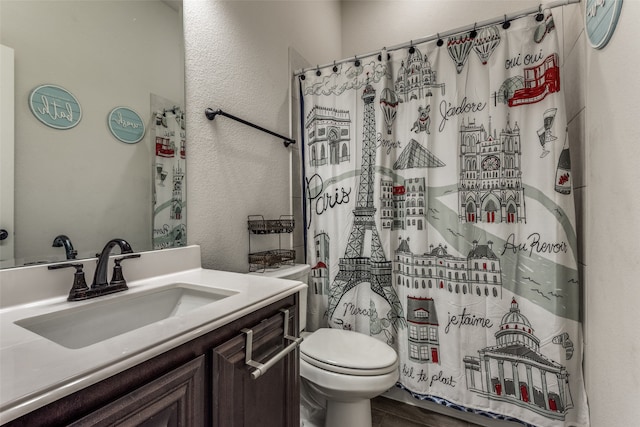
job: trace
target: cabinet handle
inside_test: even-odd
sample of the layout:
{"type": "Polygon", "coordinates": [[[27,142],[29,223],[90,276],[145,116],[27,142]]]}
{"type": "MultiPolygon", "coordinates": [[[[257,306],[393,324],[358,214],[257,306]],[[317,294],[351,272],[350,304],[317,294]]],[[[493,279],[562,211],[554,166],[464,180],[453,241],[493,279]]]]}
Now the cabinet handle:
{"type": "Polygon", "coordinates": [[[252,379],[257,379],[267,371],[271,367],[281,360],[289,353],[298,347],[303,340],[303,338],[289,335],[287,332],[289,328],[289,309],[279,309],[284,315],[283,338],[293,342],[275,355],[265,363],[260,363],[252,360],[253,330],[245,328],[240,331],[246,334],[246,350],[245,363],[256,369],[251,373],[252,379]]]}

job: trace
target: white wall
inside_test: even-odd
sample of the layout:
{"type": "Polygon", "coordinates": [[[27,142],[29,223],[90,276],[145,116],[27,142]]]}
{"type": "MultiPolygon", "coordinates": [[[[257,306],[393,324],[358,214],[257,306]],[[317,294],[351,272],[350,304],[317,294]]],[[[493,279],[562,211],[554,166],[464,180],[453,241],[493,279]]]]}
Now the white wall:
{"type": "Polygon", "coordinates": [[[143,141],[133,145],[118,141],[107,128],[107,116],[114,107],[125,106],[136,110],[150,124],[150,94],[154,93],[180,103],[184,97],[182,26],[178,13],[160,1],[17,1],[1,0],[0,5],[0,41],[15,50],[15,256],[24,263],[48,259],[64,259],[64,249],[51,247],[56,234],[68,234],[81,258],[92,257],[110,238],[125,237],[136,250],[151,250],[152,209],[151,192],[152,180],[150,131],[143,141]],[[73,93],[82,107],[82,119],[76,127],[68,130],[57,130],[41,124],[30,111],[28,101],[31,91],[42,83],[61,86],[73,93]]]}
{"type": "Polygon", "coordinates": [[[638,283],[638,268],[640,225],[633,213],[640,208],[640,199],[637,185],[640,180],[640,149],[638,134],[640,82],[634,72],[640,65],[638,38],[640,34],[640,0],[624,1],[618,27],[608,45],[602,50],[587,48],[586,87],[587,98],[586,129],[587,148],[585,161],[587,170],[585,233],[587,293],[586,297],[586,349],[585,368],[593,426],[627,426],[638,425],[640,417],[640,330],[637,320],[640,301],[640,287],[638,283]]]}
{"type": "Polygon", "coordinates": [[[349,0],[342,2],[342,52],[344,58],[408,42],[412,40],[457,28],[537,6],[541,2],[533,0],[421,0],[369,1],[349,0]]]}
{"type": "MultiPolygon", "coordinates": [[[[279,2],[265,1],[214,1],[184,0],[186,48],[187,133],[190,147],[187,163],[187,195],[189,207],[187,217],[189,243],[201,245],[204,267],[243,272],[248,270],[249,239],[247,229],[247,215],[259,214],[268,219],[291,213],[290,160],[294,148],[285,149],[281,140],[221,116],[210,122],[204,116],[204,108],[220,109],[284,135],[288,135],[290,123],[290,97],[289,46],[304,56],[324,63],[340,55],[340,3],[332,1],[279,2]]],[[[251,239],[251,251],[278,248],[278,236],[258,236],[251,239]]],[[[291,236],[284,235],[282,247],[291,248],[291,236]]]]}

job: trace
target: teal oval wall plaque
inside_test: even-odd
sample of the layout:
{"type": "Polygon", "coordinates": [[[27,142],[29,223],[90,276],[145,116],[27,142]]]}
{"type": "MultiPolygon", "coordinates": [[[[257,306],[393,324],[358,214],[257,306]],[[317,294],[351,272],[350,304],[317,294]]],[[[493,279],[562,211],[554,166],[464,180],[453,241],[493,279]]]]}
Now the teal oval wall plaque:
{"type": "Polygon", "coordinates": [[[34,89],[31,93],[29,99],[29,105],[32,112],[36,118],[44,124],[50,127],[63,130],[75,127],[80,121],[82,114],[80,104],[73,94],[61,87],[53,85],[43,85],[34,89]]]}
{"type": "Polygon", "coordinates": [[[144,137],[145,131],[145,126],[143,121],[139,115],[132,109],[125,107],[115,107],[110,113],[108,117],[108,125],[111,132],[118,140],[126,143],[133,144],[139,142],[144,137]]]}
{"type": "Polygon", "coordinates": [[[601,49],[608,43],[615,29],[620,13],[622,5],[622,0],[587,0],[585,4],[585,26],[590,45],[594,48],[601,49]]]}

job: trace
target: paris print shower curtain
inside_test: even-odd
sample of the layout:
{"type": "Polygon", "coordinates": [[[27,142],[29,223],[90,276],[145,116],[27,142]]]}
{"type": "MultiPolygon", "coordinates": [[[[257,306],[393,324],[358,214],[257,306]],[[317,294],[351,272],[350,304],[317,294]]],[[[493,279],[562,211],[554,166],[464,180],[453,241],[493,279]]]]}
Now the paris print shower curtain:
{"type": "Polygon", "coordinates": [[[582,371],[582,341],[576,237],[568,139],[556,31],[551,11],[541,21],[530,15],[505,25],[490,26],[371,57],[308,73],[301,80],[307,262],[312,265],[308,323],[311,329],[321,327],[343,328],[368,334],[396,348],[400,359],[398,386],[417,399],[429,400],[466,411],[537,426],[585,426],[589,425],[582,371]]]}

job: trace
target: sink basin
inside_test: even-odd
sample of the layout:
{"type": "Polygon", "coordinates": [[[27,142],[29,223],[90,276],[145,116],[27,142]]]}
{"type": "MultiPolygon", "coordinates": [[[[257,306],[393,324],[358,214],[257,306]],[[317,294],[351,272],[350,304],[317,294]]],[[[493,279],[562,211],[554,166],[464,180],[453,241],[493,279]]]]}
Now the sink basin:
{"type": "Polygon", "coordinates": [[[122,293],[108,297],[100,297],[80,306],[15,321],[16,324],[58,344],[71,349],[79,349],[171,317],[182,315],[190,311],[225,298],[237,292],[185,283],[172,284],[136,293],[122,293]]]}

